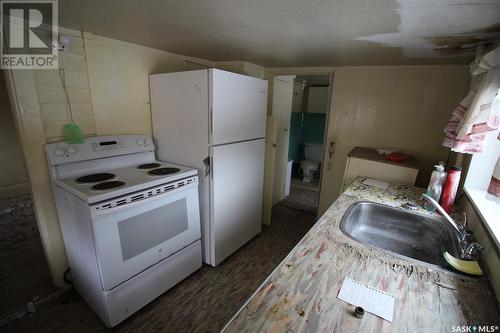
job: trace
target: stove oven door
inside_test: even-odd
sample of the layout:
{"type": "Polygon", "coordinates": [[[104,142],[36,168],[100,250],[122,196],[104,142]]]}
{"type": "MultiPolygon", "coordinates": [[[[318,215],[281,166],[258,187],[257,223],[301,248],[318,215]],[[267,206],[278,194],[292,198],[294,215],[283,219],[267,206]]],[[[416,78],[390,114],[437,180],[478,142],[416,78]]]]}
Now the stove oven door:
{"type": "Polygon", "coordinates": [[[192,183],[181,188],[141,200],[106,209],[92,209],[92,218],[95,246],[104,290],[109,290],[144,270],[194,242],[200,238],[200,221],[197,183],[192,183]]]}

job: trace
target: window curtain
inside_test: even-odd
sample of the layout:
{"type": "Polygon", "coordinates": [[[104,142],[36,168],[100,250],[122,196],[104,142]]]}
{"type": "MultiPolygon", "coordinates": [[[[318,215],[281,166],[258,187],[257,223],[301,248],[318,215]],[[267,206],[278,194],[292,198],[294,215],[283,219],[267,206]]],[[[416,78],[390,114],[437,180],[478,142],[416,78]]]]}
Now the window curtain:
{"type": "MultiPolygon", "coordinates": [[[[499,93],[500,85],[500,46],[490,50],[479,49],[477,53],[476,59],[470,66],[471,78],[472,76],[470,91],[454,110],[451,119],[444,131],[446,136],[442,144],[456,152],[473,154],[485,151],[486,132],[493,131],[497,131],[500,126],[500,97],[499,93]]],[[[488,192],[497,198],[500,198],[500,157],[499,157],[492,175],[488,192]]],[[[497,138],[500,140],[500,134],[497,138]]]]}

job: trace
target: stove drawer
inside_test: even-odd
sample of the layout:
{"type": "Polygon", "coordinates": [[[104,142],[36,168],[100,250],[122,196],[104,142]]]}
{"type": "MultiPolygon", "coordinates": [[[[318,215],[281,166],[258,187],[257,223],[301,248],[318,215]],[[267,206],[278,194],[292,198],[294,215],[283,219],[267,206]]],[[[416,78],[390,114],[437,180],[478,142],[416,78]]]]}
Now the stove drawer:
{"type": "Polygon", "coordinates": [[[107,304],[108,312],[106,315],[106,324],[111,327],[116,325],[175,285],[182,280],[194,272],[202,266],[201,249],[201,242],[197,241],[166,259],[120,285],[108,292],[105,292],[105,300],[107,304]]]}

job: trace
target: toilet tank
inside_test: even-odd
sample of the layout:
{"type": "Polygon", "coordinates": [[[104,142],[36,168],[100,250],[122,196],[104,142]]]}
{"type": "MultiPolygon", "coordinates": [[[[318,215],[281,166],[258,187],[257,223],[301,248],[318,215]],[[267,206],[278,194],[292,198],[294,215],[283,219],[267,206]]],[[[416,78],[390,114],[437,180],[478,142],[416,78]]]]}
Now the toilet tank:
{"type": "Polygon", "coordinates": [[[324,145],[311,143],[305,143],[305,154],[306,160],[321,162],[322,162],[323,158],[323,151],[324,145]]]}

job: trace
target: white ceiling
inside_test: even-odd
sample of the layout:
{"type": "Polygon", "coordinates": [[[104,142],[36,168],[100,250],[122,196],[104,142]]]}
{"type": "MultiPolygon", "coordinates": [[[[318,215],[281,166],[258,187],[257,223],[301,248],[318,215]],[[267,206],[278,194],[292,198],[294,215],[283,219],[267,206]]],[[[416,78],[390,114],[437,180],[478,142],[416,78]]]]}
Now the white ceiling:
{"type": "Polygon", "coordinates": [[[180,54],[216,61],[229,61],[242,60],[270,67],[295,66],[326,66],[402,64],[465,64],[472,58],[474,46],[492,38],[500,38],[500,0],[156,0],[59,0],[60,24],[64,27],[92,32],[100,35],[180,54]]]}

